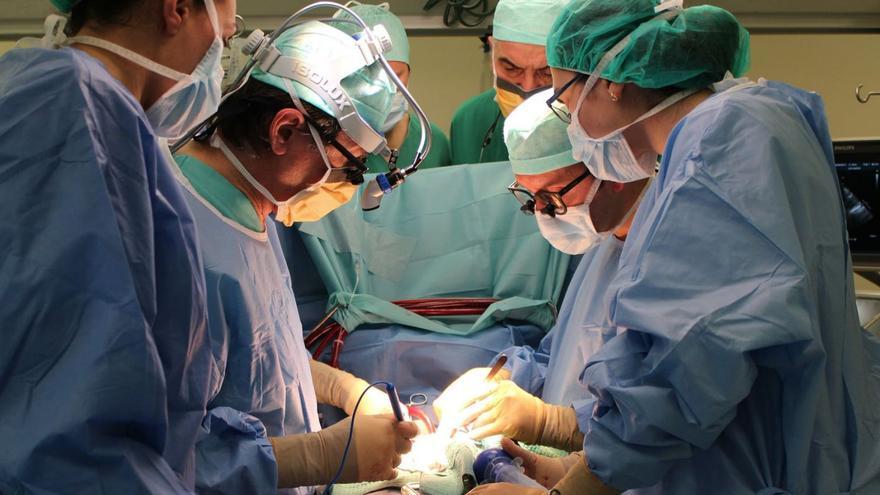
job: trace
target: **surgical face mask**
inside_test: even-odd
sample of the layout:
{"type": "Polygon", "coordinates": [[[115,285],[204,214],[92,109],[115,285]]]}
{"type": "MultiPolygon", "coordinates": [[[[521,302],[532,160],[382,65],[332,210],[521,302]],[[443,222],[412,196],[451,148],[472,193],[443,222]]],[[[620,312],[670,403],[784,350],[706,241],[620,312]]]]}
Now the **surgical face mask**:
{"type": "Polygon", "coordinates": [[[583,254],[589,248],[607,238],[627,221],[637,210],[653,179],[649,179],[640,191],[639,195],[630,207],[626,214],[622,216],[615,226],[603,232],[598,232],[592,220],[590,206],[598,190],[598,186],[602,181],[597,179],[587,196],[587,200],[581,205],[569,208],[565,215],[558,215],[554,218],[546,215],[537,215],[539,229],[544,237],[558,250],[570,255],[583,254]]]}
{"type": "Polygon", "coordinates": [[[403,118],[406,114],[408,109],[408,104],[402,93],[397,91],[392,98],[391,107],[389,114],[381,127],[381,131],[386,134],[392,130],[403,118]]]}
{"type": "Polygon", "coordinates": [[[221,100],[221,84],[223,76],[221,61],[223,46],[218,16],[213,0],[205,0],[205,4],[214,32],[214,40],[196,67],[191,74],[185,74],[160,64],[130,50],[105,40],[88,36],[79,36],[68,39],[70,43],[77,43],[102,48],[141,66],[150,71],[177,82],[146,110],[146,114],[157,136],[174,140],[180,138],[189,130],[216,112],[221,100]]]}
{"type": "Polygon", "coordinates": [[[310,125],[310,131],[318,144],[318,149],[327,168],[325,173],[319,181],[285,200],[278,200],[249,172],[243,164],[220,138],[215,135],[211,144],[220,149],[226,158],[253,187],[268,200],[277,207],[276,220],[289,227],[295,222],[315,221],[323,217],[331,211],[348,202],[353,196],[358,186],[348,183],[327,183],[331,169],[329,160],[320,140],[315,136],[316,132],[310,125]]]}
{"type": "Polygon", "coordinates": [[[586,96],[595,84],[594,80],[593,85],[583,87],[567,130],[572,145],[574,158],[584,163],[593,175],[599,179],[621,183],[638,181],[653,176],[656,166],[657,158],[654,153],[649,152],[636,157],[623,134],[626,129],[657,114],[679,101],[694,93],[697,90],[682,91],[671,96],[631,123],[601,138],[591,138],[579,123],[580,111],[586,96]]]}
{"type": "MultiPolygon", "coordinates": [[[[583,162],[597,179],[623,183],[635,181],[650,177],[654,174],[657,156],[650,152],[636,157],[623,134],[626,129],[657,114],[679,101],[698,91],[697,89],[678,92],[663,101],[631,123],[601,138],[593,138],[586,133],[579,121],[581,107],[587,95],[595,86],[601,74],[614,58],[627,46],[632,35],[626,36],[604,54],[590,75],[582,89],[567,129],[568,135],[573,147],[573,158],[583,162]]],[[[677,16],[683,6],[680,0],[672,0],[659,4],[655,10],[658,14],[654,19],[672,19],[677,16]]]]}
{"type": "Polygon", "coordinates": [[[496,74],[494,87],[496,92],[495,100],[499,107],[503,116],[507,118],[514,109],[530,97],[547,89],[549,87],[543,87],[528,91],[521,88],[515,84],[499,77],[496,74]]]}
{"type": "Polygon", "coordinates": [[[590,215],[590,204],[593,200],[602,182],[601,180],[595,180],[583,204],[576,206],[569,207],[564,215],[557,215],[553,217],[543,214],[537,214],[536,218],[540,232],[545,239],[558,250],[571,255],[583,254],[591,247],[609,236],[612,230],[605,232],[597,232],[590,215]]]}
{"type": "Polygon", "coordinates": [[[278,206],[277,212],[275,216],[276,220],[289,227],[297,222],[316,222],[334,210],[349,202],[357,190],[358,186],[347,182],[340,183],[324,183],[314,190],[308,191],[296,201],[288,201],[278,206]]]}

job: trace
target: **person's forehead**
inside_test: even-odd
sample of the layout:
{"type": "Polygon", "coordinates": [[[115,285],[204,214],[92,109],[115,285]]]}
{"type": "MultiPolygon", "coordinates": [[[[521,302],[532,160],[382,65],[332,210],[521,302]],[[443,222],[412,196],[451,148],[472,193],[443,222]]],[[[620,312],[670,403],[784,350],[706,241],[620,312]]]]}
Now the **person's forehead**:
{"type": "Polygon", "coordinates": [[[518,67],[536,69],[542,69],[547,67],[546,51],[545,46],[514,42],[494,40],[494,45],[495,57],[501,59],[506,59],[518,67]]]}

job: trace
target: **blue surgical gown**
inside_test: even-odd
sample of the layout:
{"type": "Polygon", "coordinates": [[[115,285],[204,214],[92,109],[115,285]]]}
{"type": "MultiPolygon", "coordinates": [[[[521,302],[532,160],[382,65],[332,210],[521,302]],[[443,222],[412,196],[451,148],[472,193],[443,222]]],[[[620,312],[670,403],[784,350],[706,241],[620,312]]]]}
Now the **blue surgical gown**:
{"type": "MultiPolygon", "coordinates": [[[[208,413],[197,448],[197,487],[200,493],[255,494],[276,494],[277,480],[277,464],[268,437],[314,432],[320,430],[315,392],[310,370],[310,358],[304,346],[302,328],[290,283],[289,272],[279,244],[274,222],[269,221],[263,233],[253,232],[219,213],[184,176],[180,175],[195,221],[200,243],[207,287],[209,332],[218,378],[213,384],[208,413]]],[[[312,493],[311,488],[300,488],[279,493],[312,493]]],[[[249,201],[240,193],[240,201],[249,201]]]]}
{"type": "Polygon", "coordinates": [[[78,50],[13,49],[0,59],[0,196],[0,334],[0,493],[188,493],[194,488],[194,445],[205,411],[212,364],[206,326],[205,291],[192,216],[139,103],[98,61],[78,50]]]}
{"type": "Polygon", "coordinates": [[[607,289],[617,270],[619,256],[623,245],[621,240],[611,236],[586,252],[582,257],[569,283],[567,292],[561,306],[556,324],[542,340],[537,350],[527,346],[510,347],[502,352],[510,358],[506,366],[511,372],[511,380],[526,391],[541,398],[546,403],[568,406],[582,403],[590,394],[586,387],[579,382],[579,376],[587,361],[605,341],[616,335],[616,328],[610,324],[608,309],[605,303],[607,289]]]}
{"type": "Polygon", "coordinates": [[[581,425],[590,467],[602,480],[619,489],[637,489],[633,493],[793,494],[880,493],[880,347],[858,324],[844,213],[835,174],[822,98],[783,84],[762,81],[755,86],[717,93],[690,112],[671,132],[657,177],[638,210],[609,293],[610,322],[625,329],[604,345],[587,365],[581,377],[596,397],[592,412],[581,425]]]}

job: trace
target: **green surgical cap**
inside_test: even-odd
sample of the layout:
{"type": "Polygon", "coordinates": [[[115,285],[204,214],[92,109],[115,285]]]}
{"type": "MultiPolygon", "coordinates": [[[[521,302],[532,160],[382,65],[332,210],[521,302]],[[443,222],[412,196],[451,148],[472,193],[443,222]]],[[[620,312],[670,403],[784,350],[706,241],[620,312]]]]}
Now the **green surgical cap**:
{"type": "Polygon", "coordinates": [[[657,18],[654,9],[658,2],[654,0],[573,0],[556,20],[547,41],[548,64],[552,67],[591,74],[603,56],[629,34],[631,38],[599,76],[615,83],[632,83],[644,88],[655,88],[675,87],[684,89],[701,88],[723,79],[727,71],[738,77],[747,71],[750,63],[749,34],[731,13],[723,9],[710,6],[698,6],[680,10],[677,16],[670,20],[657,18]]]}
{"type": "MultiPolygon", "coordinates": [[[[347,50],[357,50],[356,48],[341,44],[335,36],[339,34],[347,35],[324,23],[313,21],[299,25],[284,32],[273,44],[283,55],[294,59],[305,67],[327,67],[342,57],[362,57],[359,52],[346,53],[347,50]]],[[[342,88],[352,101],[357,112],[365,122],[377,132],[381,132],[381,128],[390,110],[392,97],[397,90],[379,63],[375,62],[369,66],[361,68],[340,81],[342,88]]],[[[297,96],[315,106],[329,115],[337,117],[329,104],[310,89],[296,81],[291,81],[297,96]]],[[[251,77],[286,92],[288,91],[285,79],[276,75],[267,73],[258,67],[253,70],[251,77]]],[[[332,69],[322,72],[331,73],[332,69]]]]}
{"type": "Polygon", "coordinates": [[[552,88],[532,96],[516,108],[506,119],[504,125],[504,139],[508,150],[513,172],[520,175],[535,175],[566,167],[578,163],[572,154],[572,146],[566,131],[567,125],[552,112],[545,102],[554,94],[552,88]]]}
{"type": "MultiPolygon", "coordinates": [[[[387,60],[410,63],[410,49],[407,35],[403,24],[399,18],[391,12],[388,2],[376,5],[363,4],[356,2],[349,2],[346,6],[356,13],[371,28],[381,24],[389,33],[392,43],[392,49],[384,54],[387,60]]],[[[333,26],[349,34],[353,34],[362,31],[359,25],[348,22],[334,22],[333,26]]],[[[340,19],[352,19],[345,11],[339,11],[334,17],[340,19]]]]}
{"type": "Polygon", "coordinates": [[[544,46],[554,21],[562,11],[567,0],[499,0],[494,13],[492,37],[498,40],[523,43],[544,46]]]}
{"type": "Polygon", "coordinates": [[[61,13],[69,13],[75,5],[81,2],[81,0],[50,0],[51,4],[61,13]]]}

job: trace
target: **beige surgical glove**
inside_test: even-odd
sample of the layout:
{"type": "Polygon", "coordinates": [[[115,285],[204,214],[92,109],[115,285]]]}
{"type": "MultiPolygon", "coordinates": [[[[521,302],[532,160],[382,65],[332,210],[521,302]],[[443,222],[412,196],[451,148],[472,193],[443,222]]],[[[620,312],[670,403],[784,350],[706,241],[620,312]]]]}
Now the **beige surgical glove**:
{"type": "Polygon", "coordinates": [[[590,471],[584,458],[582,453],[578,453],[580,460],[571,467],[561,481],[552,488],[550,494],[567,495],[581,495],[585,494],[594,495],[618,495],[622,493],[606,485],[590,471]]]}
{"type": "Polygon", "coordinates": [[[499,434],[529,443],[550,446],[569,451],[575,451],[582,448],[583,436],[578,427],[576,415],[573,408],[546,404],[536,397],[522,390],[513,381],[503,380],[479,397],[462,412],[460,419],[461,425],[471,425],[470,437],[474,439],[480,439],[499,434]]]}
{"type": "MultiPolygon", "coordinates": [[[[471,403],[476,398],[485,394],[491,384],[485,381],[491,368],[474,368],[466,372],[449,385],[433,403],[435,413],[442,424],[452,422],[458,417],[467,404],[471,403]],[[448,419],[444,422],[444,416],[448,419]]],[[[510,378],[509,370],[501,369],[496,375],[493,381],[510,378]]]]}
{"type": "MultiPolygon", "coordinates": [[[[312,359],[310,365],[317,401],[322,404],[328,404],[344,410],[350,416],[362,392],[369,386],[367,382],[349,373],[332,367],[326,364],[312,359]]],[[[386,392],[373,387],[365,394],[357,413],[367,415],[392,414],[391,404],[386,392]]]]}
{"type": "MultiPolygon", "coordinates": [[[[412,447],[411,439],[418,433],[416,425],[410,422],[398,422],[391,416],[367,416],[357,415],[352,443],[339,480],[344,483],[387,480],[397,477],[395,467],[400,464],[402,455],[410,451],[412,447]]],[[[270,438],[278,469],[278,488],[320,485],[329,483],[339,467],[348,437],[352,418],[350,417],[320,432],[270,438]]]]}
{"type": "Polygon", "coordinates": [[[512,457],[522,459],[522,466],[525,475],[533,479],[543,486],[549,489],[556,485],[577,462],[582,461],[583,456],[578,453],[556,458],[539,455],[521,447],[509,438],[502,438],[501,445],[504,451],[512,457]]]}

